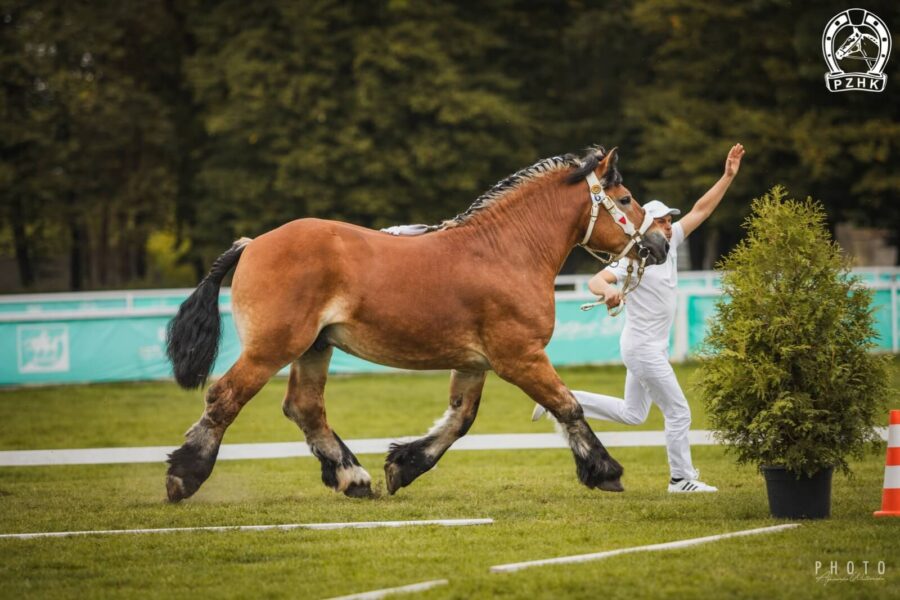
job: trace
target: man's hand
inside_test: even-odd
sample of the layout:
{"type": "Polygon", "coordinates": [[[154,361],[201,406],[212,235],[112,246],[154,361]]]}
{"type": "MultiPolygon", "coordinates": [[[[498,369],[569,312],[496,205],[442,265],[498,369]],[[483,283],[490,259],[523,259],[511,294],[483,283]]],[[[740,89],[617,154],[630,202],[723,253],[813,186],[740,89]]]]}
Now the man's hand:
{"type": "Polygon", "coordinates": [[[609,269],[604,269],[592,277],[588,284],[588,289],[597,296],[602,298],[604,303],[608,309],[618,306],[622,300],[622,292],[612,283],[616,281],[616,277],[609,269]]]}
{"type": "Polygon", "coordinates": [[[739,171],[741,160],[745,152],[742,144],[738,143],[731,148],[726,159],[724,172],[725,176],[733,178],[739,171]]]}
{"type": "Polygon", "coordinates": [[[604,302],[609,310],[619,305],[622,301],[622,295],[621,290],[613,286],[609,286],[608,291],[604,293],[604,302]]]}

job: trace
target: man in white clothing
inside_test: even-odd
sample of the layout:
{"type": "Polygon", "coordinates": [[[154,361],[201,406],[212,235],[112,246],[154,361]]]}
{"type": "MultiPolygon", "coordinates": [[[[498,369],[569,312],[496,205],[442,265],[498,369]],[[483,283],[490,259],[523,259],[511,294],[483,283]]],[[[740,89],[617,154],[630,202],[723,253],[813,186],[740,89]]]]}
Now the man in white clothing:
{"type": "MultiPolygon", "coordinates": [[[[691,421],[690,408],[668,360],[670,331],[676,313],[677,261],[677,248],[717,207],[738,171],[745,151],[740,143],[729,149],[723,176],[699,199],[685,216],[673,225],[671,216],[680,214],[681,210],[670,208],[658,200],[649,201],[643,208],[662,226],[670,245],[666,263],[646,268],[640,285],[628,294],[624,328],[620,340],[621,356],[627,369],[624,399],[581,391],[572,392],[583,408],[585,416],[632,425],[642,424],[648,416],[651,402],[659,406],[664,416],[666,444],[671,477],[668,492],[714,492],[718,489],[699,481],[699,472],[693,467],[688,437],[691,421]]],[[[614,284],[625,279],[627,263],[622,260],[617,266],[603,269],[589,281],[589,290],[602,298],[608,308],[618,306],[623,300],[622,293],[614,284]]],[[[546,411],[539,404],[534,410],[532,419],[537,421],[546,411]]]]}

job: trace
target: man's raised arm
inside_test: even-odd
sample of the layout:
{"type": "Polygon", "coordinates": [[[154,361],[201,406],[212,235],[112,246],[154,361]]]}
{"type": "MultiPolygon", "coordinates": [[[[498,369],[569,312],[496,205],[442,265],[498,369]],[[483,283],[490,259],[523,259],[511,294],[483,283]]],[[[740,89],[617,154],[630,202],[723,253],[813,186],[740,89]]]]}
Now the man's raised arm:
{"type": "Polygon", "coordinates": [[[726,159],[724,173],[720,179],[694,204],[693,208],[679,221],[686,237],[708,218],[719,204],[728,188],[739,170],[741,161],[745,151],[742,145],[738,143],[731,148],[726,159]]]}

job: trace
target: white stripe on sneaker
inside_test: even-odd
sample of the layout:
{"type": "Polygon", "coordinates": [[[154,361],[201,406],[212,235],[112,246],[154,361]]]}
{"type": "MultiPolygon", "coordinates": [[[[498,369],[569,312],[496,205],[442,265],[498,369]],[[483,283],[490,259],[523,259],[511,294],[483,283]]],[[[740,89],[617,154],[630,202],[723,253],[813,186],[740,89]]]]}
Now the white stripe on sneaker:
{"type": "Polygon", "coordinates": [[[719,491],[716,488],[698,480],[683,480],[676,483],[672,483],[670,482],[668,490],[671,493],[711,492],[719,491]]]}

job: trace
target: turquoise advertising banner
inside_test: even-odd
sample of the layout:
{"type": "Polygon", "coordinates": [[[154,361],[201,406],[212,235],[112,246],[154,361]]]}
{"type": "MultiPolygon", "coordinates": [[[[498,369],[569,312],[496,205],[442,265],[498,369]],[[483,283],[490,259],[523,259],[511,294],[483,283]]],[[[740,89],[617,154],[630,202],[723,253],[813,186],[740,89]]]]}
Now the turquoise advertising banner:
{"type": "MultiPolygon", "coordinates": [[[[190,290],[159,290],[154,292],[118,292],[0,297],[0,386],[17,385],[165,379],[171,377],[171,369],[165,354],[166,325],[190,290]]],[[[575,291],[557,292],[555,331],[547,349],[552,362],[557,366],[620,362],[619,339],[624,323],[624,315],[610,317],[602,306],[583,312],[579,307],[594,298],[584,292],[583,282],[575,282],[575,291]]],[[[684,360],[698,354],[721,293],[715,275],[685,273],[682,280],[689,285],[679,290],[678,312],[670,341],[672,361],[684,360]]],[[[873,277],[867,282],[872,288],[877,350],[897,353],[899,328],[898,291],[900,276],[889,278],[873,277]]],[[[224,290],[221,299],[223,334],[214,374],[224,373],[239,355],[240,345],[230,313],[228,290],[224,290]]],[[[391,370],[335,350],[330,369],[335,373],[383,372],[391,370]]]]}

